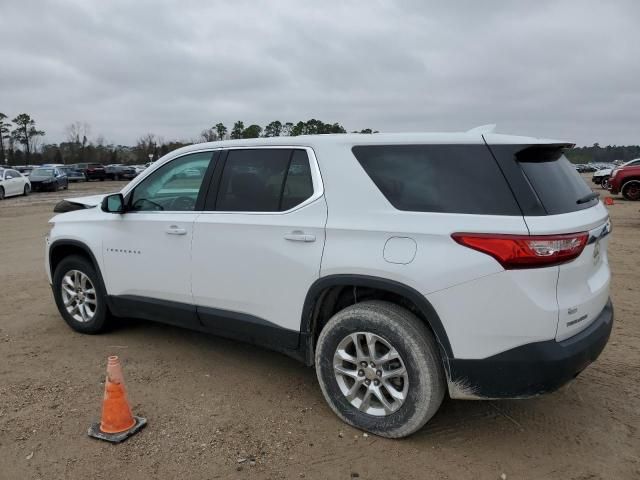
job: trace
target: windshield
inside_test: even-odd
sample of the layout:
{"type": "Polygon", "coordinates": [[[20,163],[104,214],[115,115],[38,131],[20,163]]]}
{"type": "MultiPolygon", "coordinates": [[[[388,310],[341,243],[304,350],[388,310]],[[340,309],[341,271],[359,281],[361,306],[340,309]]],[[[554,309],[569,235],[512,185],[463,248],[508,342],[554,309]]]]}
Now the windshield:
{"type": "Polygon", "coordinates": [[[46,168],[37,168],[32,171],[31,176],[53,176],[54,174],[54,169],[46,168]]]}

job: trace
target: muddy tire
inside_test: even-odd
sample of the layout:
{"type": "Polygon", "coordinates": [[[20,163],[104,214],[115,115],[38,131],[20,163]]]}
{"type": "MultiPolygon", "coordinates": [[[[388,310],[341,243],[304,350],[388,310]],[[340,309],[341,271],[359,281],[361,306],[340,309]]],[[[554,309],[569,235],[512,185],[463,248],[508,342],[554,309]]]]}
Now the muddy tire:
{"type": "Polygon", "coordinates": [[[347,307],[333,316],[322,330],[318,339],[315,357],[316,373],[325,399],[336,415],[352,426],[383,437],[398,438],[408,436],[420,429],[437,411],[445,395],[445,378],[437,344],[432,334],[422,321],[409,311],[397,305],[381,301],[366,301],[347,307]]]}
{"type": "Polygon", "coordinates": [[[77,255],[70,255],[62,260],[57,266],[53,275],[53,293],[56,304],[61,315],[67,324],[74,330],[81,333],[90,334],[100,333],[109,327],[111,317],[106,302],[107,296],[100,276],[92,264],[84,257],[77,255]]]}

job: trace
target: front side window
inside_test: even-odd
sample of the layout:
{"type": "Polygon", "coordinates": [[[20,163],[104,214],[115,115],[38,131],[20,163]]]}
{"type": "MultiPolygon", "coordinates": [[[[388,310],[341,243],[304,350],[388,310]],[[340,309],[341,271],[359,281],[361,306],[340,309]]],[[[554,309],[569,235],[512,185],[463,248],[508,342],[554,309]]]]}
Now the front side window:
{"type": "Polygon", "coordinates": [[[252,149],[242,150],[238,149],[229,151],[220,183],[216,207],[217,211],[270,212],[286,211],[300,204],[313,195],[313,184],[308,156],[305,150],[297,149],[252,149]]]}
{"type": "Polygon", "coordinates": [[[201,186],[212,157],[212,152],[199,152],[180,157],[164,165],[144,179],[133,191],[129,203],[129,211],[194,211],[201,186]]]}

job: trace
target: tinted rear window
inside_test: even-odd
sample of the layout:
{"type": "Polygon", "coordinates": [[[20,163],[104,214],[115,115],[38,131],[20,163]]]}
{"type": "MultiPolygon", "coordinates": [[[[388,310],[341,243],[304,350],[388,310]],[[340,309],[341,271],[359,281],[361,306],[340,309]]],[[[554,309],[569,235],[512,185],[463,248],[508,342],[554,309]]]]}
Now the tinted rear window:
{"type": "Polygon", "coordinates": [[[391,146],[357,146],[352,150],[358,161],[381,192],[396,209],[408,211],[497,215],[521,215],[521,212],[503,175],[488,149],[483,145],[393,145],[391,146]]]}
{"type": "Polygon", "coordinates": [[[585,201],[592,191],[572,165],[563,154],[563,150],[556,148],[530,147],[516,153],[516,159],[547,213],[552,214],[559,214],[568,213],[591,207],[598,202],[597,198],[585,201]]]}

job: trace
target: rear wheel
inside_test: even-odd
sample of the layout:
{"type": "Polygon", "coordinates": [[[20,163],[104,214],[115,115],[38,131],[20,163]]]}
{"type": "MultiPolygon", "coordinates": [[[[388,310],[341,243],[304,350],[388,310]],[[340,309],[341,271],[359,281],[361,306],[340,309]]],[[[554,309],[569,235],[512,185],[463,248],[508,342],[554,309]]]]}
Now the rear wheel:
{"type": "Polygon", "coordinates": [[[420,319],[407,310],[394,304],[380,301],[367,301],[350,306],[334,315],[323,329],[318,339],[315,359],[317,376],[324,396],[332,410],[345,422],[355,427],[384,437],[399,438],[412,434],[423,426],[437,411],[443,399],[445,391],[445,381],[437,346],[431,333],[420,319]]]}
{"type": "Polygon", "coordinates": [[[621,190],[622,194],[625,199],[635,201],[640,200],[640,180],[630,180],[624,184],[621,190]]]}
{"type": "Polygon", "coordinates": [[[0,187],[0,200],[3,200],[5,197],[5,192],[3,187],[0,187]]]}
{"type": "Polygon", "coordinates": [[[101,279],[92,264],[84,256],[72,255],[63,259],[56,268],[53,277],[53,292],[57,307],[62,317],[71,328],[82,333],[93,334],[101,332],[107,328],[110,318],[106,303],[106,293],[103,288],[101,279]]]}
{"type": "Polygon", "coordinates": [[[30,194],[31,190],[31,188],[29,184],[25,184],[24,187],[23,191],[23,195],[26,196],[30,194]]]}
{"type": "Polygon", "coordinates": [[[602,180],[601,185],[603,189],[607,189],[607,191],[610,187],[609,177],[607,177],[602,180]]]}

